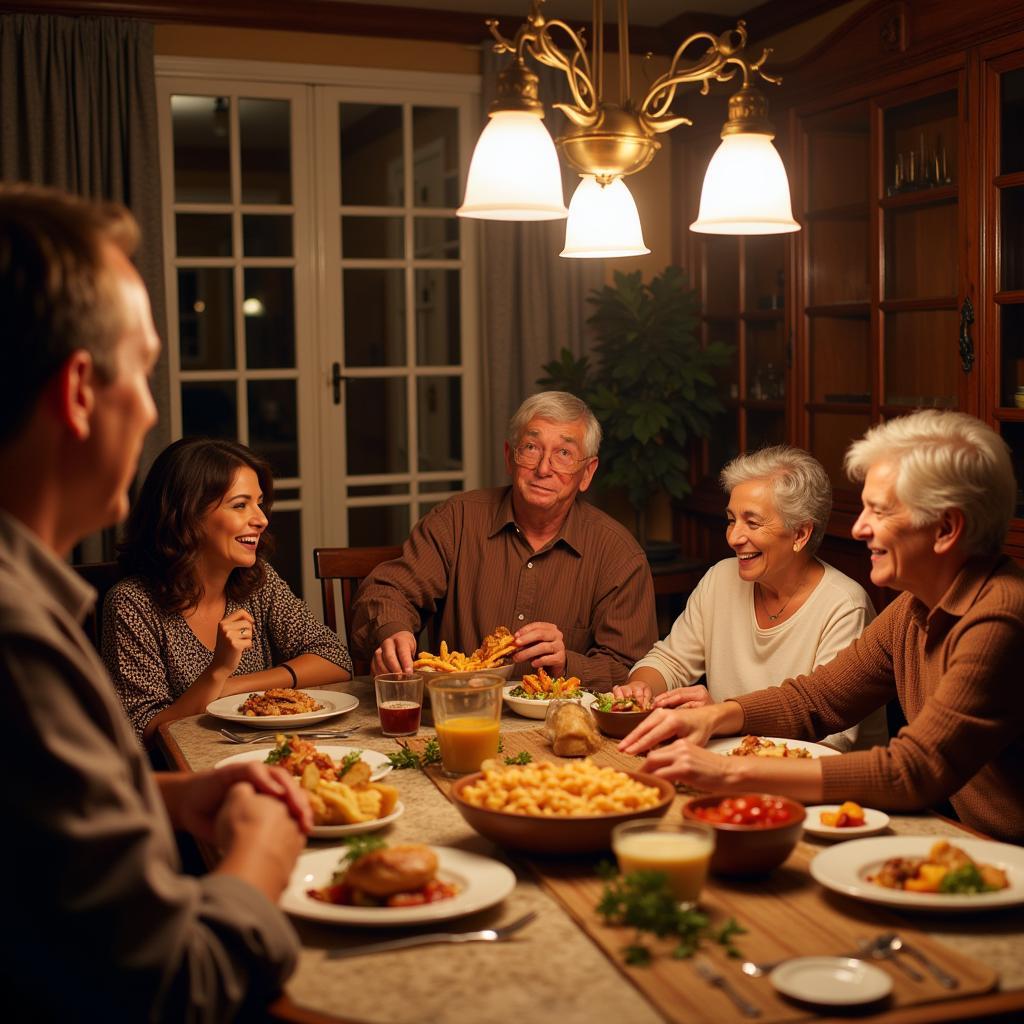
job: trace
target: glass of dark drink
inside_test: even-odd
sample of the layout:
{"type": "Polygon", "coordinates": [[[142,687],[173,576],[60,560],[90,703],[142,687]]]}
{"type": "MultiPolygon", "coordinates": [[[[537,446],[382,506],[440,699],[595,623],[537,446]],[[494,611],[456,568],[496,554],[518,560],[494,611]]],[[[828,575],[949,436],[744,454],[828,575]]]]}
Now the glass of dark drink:
{"type": "Polygon", "coordinates": [[[416,673],[388,673],[375,676],[376,700],[382,731],[385,736],[403,736],[416,734],[420,725],[423,697],[423,675],[416,673]]]}

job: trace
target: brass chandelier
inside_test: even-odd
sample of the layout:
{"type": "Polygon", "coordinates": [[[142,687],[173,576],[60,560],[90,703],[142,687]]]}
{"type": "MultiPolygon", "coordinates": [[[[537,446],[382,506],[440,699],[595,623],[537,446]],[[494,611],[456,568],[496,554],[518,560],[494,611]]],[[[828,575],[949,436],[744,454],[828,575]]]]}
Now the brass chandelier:
{"type": "Polygon", "coordinates": [[[635,204],[622,178],[646,168],[661,145],[658,136],[691,120],[671,112],[677,88],[697,82],[706,96],[712,82],[729,82],[741,76],[742,86],[730,99],[720,147],[709,163],[694,231],[728,234],[767,234],[799,230],[791,211],[788,178],[771,140],[774,136],[765,97],[752,83],[756,76],[775,85],[781,80],[761,70],[770,52],[766,48],[756,61],[746,57],[747,31],[743,21],[720,35],[696,32],[678,46],[667,71],[654,80],[638,103],[631,98],[627,0],[618,0],[619,102],[604,99],[603,2],[593,0],[593,47],[589,52],[585,36],[561,20],[545,18],[542,0],[531,0],[529,15],[512,40],[499,33],[497,20],[487,20],[496,52],[513,54],[509,65],[500,73],[487,124],[473,154],[461,216],[503,220],[568,219],[564,256],[591,257],[646,254],[635,204]],[[556,104],[572,125],[556,144],[583,179],[566,211],[557,157],[550,135],[541,123],[545,110],[538,94],[538,76],[527,66],[527,57],[565,74],[573,102],[556,104]],[[684,56],[703,42],[705,48],[694,60],[684,56]],[[555,35],[566,38],[564,50],[555,41],[555,35]]]}

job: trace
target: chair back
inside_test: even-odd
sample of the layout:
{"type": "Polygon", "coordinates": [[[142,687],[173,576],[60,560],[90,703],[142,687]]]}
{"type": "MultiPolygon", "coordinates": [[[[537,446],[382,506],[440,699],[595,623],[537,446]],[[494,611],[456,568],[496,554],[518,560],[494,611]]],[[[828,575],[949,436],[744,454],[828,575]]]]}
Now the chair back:
{"type": "MultiPolygon", "coordinates": [[[[376,547],[338,548],[315,548],[313,554],[316,579],[320,579],[324,622],[330,628],[338,632],[337,609],[335,594],[335,580],[340,584],[342,623],[344,627],[345,642],[349,644],[352,602],[359,583],[379,564],[399,557],[402,549],[397,545],[376,547]]],[[[358,660],[351,649],[356,674],[365,674],[369,668],[368,662],[358,660]]]]}
{"type": "Polygon", "coordinates": [[[73,566],[74,570],[97,591],[98,597],[95,606],[86,618],[84,628],[97,650],[101,650],[102,612],[105,595],[122,577],[121,567],[114,561],[81,564],[73,566]]]}

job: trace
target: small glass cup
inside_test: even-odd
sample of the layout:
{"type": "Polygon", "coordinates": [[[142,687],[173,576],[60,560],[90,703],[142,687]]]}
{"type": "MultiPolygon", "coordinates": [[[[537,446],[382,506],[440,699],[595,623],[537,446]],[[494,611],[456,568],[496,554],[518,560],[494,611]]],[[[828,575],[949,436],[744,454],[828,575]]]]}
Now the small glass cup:
{"type": "Polygon", "coordinates": [[[376,676],[374,680],[378,713],[384,736],[404,736],[417,734],[420,724],[423,700],[423,675],[416,673],[389,673],[376,676]]]}
{"type": "Polygon", "coordinates": [[[448,777],[456,777],[478,771],[484,760],[498,756],[504,677],[483,672],[459,678],[430,679],[427,684],[442,760],[442,773],[448,777]]]}
{"type": "Polygon", "coordinates": [[[615,826],[612,833],[612,847],[622,874],[642,870],[658,871],[666,874],[671,891],[683,907],[695,906],[708,873],[709,864],[715,845],[714,831],[708,824],[686,821],[670,823],[654,819],[634,819],[615,826]]]}

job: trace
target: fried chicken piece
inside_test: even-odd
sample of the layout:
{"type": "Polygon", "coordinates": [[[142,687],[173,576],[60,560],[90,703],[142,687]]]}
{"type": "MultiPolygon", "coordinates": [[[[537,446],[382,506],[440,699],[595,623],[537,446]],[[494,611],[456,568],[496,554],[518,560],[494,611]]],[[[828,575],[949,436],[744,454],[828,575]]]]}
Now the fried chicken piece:
{"type": "Polygon", "coordinates": [[[344,881],[354,888],[377,897],[387,897],[396,893],[417,890],[434,878],[438,865],[438,859],[433,850],[421,844],[406,844],[373,851],[362,856],[349,868],[344,881]]]}

